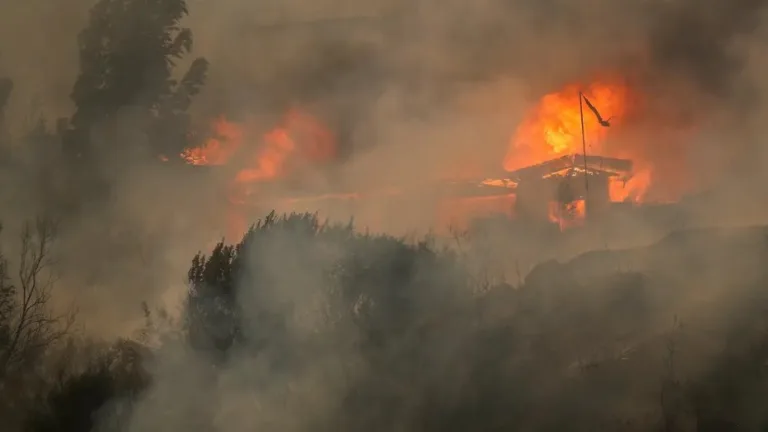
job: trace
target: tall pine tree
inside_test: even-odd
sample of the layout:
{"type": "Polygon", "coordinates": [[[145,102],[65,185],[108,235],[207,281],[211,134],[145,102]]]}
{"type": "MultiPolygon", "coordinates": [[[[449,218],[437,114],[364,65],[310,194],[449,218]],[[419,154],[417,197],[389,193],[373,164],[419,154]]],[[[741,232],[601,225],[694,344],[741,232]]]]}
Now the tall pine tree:
{"type": "Polygon", "coordinates": [[[205,59],[197,57],[180,80],[174,79],[175,63],[192,51],[192,31],[181,26],[181,21],[188,13],[186,0],[101,0],[91,9],[89,24],[78,36],[80,72],[70,96],[77,107],[71,121],[72,129],[65,140],[66,148],[79,156],[93,150],[92,135],[95,127],[113,125],[120,112],[128,112],[137,117],[145,130],[141,131],[155,154],[178,152],[188,144],[186,140],[189,124],[187,113],[192,97],[199,92],[205,81],[208,65],[205,59]]]}

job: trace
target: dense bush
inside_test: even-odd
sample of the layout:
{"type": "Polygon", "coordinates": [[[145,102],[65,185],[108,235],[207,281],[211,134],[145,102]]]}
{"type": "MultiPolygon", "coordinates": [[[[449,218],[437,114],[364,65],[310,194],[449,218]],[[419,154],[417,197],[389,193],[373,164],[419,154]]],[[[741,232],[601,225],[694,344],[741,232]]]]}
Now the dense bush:
{"type": "MultiPolygon", "coordinates": [[[[700,328],[683,331],[676,314],[693,288],[687,286],[670,296],[675,281],[663,272],[677,273],[673,268],[661,268],[657,273],[617,272],[610,266],[585,278],[583,268],[600,266],[588,256],[571,264],[545,263],[536,268],[519,288],[501,284],[478,290],[470,273],[451,250],[436,250],[427,242],[412,244],[390,237],[358,234],[349,226],[326,226],[309,214],[277,217],[273,214],[253,227],[236,246],[217,245],[209,256],[196,256],[191,267],[187,315],[189,341],[195,349],[216,354],[210,359],[220,365],[268,361],[268,373],[249,384],[255,394],[272,373],[293,376],[292,386],[302,387],[308,368],[329,375],[328,358],[345,364],[349,370],[333,395],[339,402],[319,419],[309,410],[300,430],[465,430],[469,429],[600,430],[681,430],[698,423],[700,428],[748,421],[755,427],[766,423],[765,410],[747,401],[768,392],[761,372],[766,336],[759,329],[760,315],[755,309],[742,323],[746,329],[730,331],[728,319],[716,323],[722,333],[705,336],[713,343],[728,343],[723,355],[707,351],[698,343],[700,328]]],[[[740,310],[735,306],[718,311],[724,318],[740,310]]],[[[755,279],[750,292],[758,292],[763,279],[755,279]]]]}
{"type": "Polygon", "coordinates": [[[149,385],[149,377],[141,362],[146,361],[147,353],[143,347],[131,341],[120,341],[107,349],[99,352],[81,370],[68,373],[62,373],[45,396],[29,414],[24,430],[30,432],[69,432],[99,430],[104,431],[119,431],[128,423],[132,401],[149,385]]]}
{"type": "MultiPolygon", "coordinates": [[[[689,277],[693,284],[679,285],[677,265],[692,265],[725,253],[709,245],[692,255],[688,247],[665,243],[640,251],[656,264],[646,272],[617,272],[603,253],[584,256],[568,264],[552,262],[539,265],[518,288],[503,283],[479,289],[462,261],[451,250],[438,250],[428,242],[410,243],[392,237],[358,234],[351,225],[325,225],[311,214],[294,214],[281,217],[271,214],[251,228],[238,245],[218,244],[209,254],[194,257],[189,273],[189,290],[178,337],[155,338],[159,346],[125,342],[97,356],[91,366],[62,377],[29,415],[27,431],[270,429],[275,430],[405,431],[520,430],[760,430],[768,424],[768,411],[761,402],[768,394],[765,366],[768,356],[762,287],[767,279],[762,269],[749,278],[729,277],[740,289],[720,291],[722,298],[709,312],[700,305],[685,313],[709,276],[689,277]],[[653,260],[663,253],[663,265],[653,260]]],[[[754,242],[756,251],[734,242],[722,247],[738,247],[765,258],[766,245],[754,242]]]]}

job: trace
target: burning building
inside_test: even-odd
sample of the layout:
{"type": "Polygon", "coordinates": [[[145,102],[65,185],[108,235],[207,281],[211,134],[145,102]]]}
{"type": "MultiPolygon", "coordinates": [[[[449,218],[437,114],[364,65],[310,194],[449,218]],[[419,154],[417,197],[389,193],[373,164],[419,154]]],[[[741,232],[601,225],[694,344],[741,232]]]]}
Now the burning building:
{"type": "Polygon", "coordinates": [[[558,224],[561,230],[604,218],[617,203],[643,203],[654,173],[654,162],[642,148],[621,135],[626,123],[638,106],[628,86],[620,80],[608,80],[588,85],[574,84],[542,97],[519,123],[510,140],[507,153],[497,172],[489,176],[450,176],[438,168],[442,177],[397,187],[385,183],[349,191],[314,175],[338,161],[337,137],[331,128],[304,109],[289,110],[273,124],[236,123],[222,118],[214,122],[215,137],[199,147],[187,150],[182,156],[190,165],[228,165],[232,174],[229,195],[234,219],[241,221],[233,232],[245,230],[247,221],[275,208],[279,211],[321,211],[326,208],[340,209],[374,229],[380,224],[359,216],[361,209],[374,214],[373,219],[381,218],[376,209],[419,207],[422,219],[440,231],[447,226],[465,225],[474,218],[500,214],[508,218],[534,224],[558,224]]]}
{"type": "Polygon", "coordinates": [[[608,210],[611,203],[611,196],[610,192],[612,184],[619,182],[624,183],[631,179],[633,164],[630,160],[597,156],[568,155],[511,172],[509,178],[517,184],[516,190],[515,215],[522,220],[541,221],[548,220],[564,226],[598,216],[608,210]]]}

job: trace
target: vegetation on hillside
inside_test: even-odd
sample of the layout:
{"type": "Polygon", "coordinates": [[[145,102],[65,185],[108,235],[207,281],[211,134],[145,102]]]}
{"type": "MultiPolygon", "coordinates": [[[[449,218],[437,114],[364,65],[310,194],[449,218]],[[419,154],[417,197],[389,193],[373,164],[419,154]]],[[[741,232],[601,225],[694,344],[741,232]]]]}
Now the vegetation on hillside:
{"type": "MultiPolygon", "coordinates": [[[[716,309],[702,318],[705,308],[679,313],[696,294],[697,286],[675,286],[672,267],[660,267],[646,274],[604,268],[601,275],[579,276],[575,264],[546,263],[536,268],[520,287],[503,284],[480,287],[454,251],[436,249],[427,242],[413,244],[391,237],[360,234],[350,225],[327,225],[311,214],[269,215],[253,227],[237,245],[218,244],[209,254],[194,256],[189,273],[189,288],[182,321],[163,326],[168,317],[149,313],[145,336],[98,351],[86,367],[59,380],[29,413],[27,431],[85,431],[108,424],[110,430],[228,430],[269,428],[275,430],[440,430],[664,430],[760,430],[768,425],[768,412],[760,401],[768,395],[765,367],[768,356],[763,287],[768,279],[762,274],[722,297],[716,309]]],[[[758,245],[765,258],[768,243],[758,245]]],[[[702,253],[685,259],[703,260],[702,253]]]]}
{"type": "MultiPolygon", "coordinates": [[[[26,227],[19,238],[0,239],[0,423],[2,431],[63,432],[280,430],[284,431],[462,431],[469,430],[576,431],[768,431],[768,324],[766,320],[768,243],[762,230],[712,238],[705,232],[675,236],[646,250],[590,253],[569,263],[544,262],[512,284],[476,270],[504,259],[481,249],[486,242],[441,249],[428,239],[416,241],[358,232],[353,225],[327,224],[311,214],[272,215],[256,223],[237,244],[220,244],[191,258],[184,305],[179,315],[145,305],[146,326],[134,337],[105,341],[86,340],[78,331],[75,312],[57,298],[56,226],[48,217],[26,227]]],[[[42,116],[35,116],[26,135],[11,138],[3,115],[13,88],[13,80],[0,78],[0,166],[3,200],[67,223],[95,223],[85,256],[102,258],[102,271],[111,272],[125,248],[150,256],[141,265],[150,265],[163,254],[142,242],[131,229],[97,211],[110,202],[115,170],[178,152],[196,136],[187,112],[205,81],[208,65],[204,59],[193,59],[182,74],[176,70],[192,49],[192,33],[181,25],[188,8],[184,0],[98,0],[78,41],[80,71],[71,93],[76,112],[53,132],[42,116]]],[[[146,281],[129,279],[124,285],[133,290],[146,281]]]]}

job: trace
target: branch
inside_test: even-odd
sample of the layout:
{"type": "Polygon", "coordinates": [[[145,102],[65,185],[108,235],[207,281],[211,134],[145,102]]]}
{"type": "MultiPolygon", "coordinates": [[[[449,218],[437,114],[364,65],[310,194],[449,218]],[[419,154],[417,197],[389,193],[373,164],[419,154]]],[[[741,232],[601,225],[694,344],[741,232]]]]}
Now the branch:
{"type": "Polygon", "coordinates": [[[74,322],[75,310],[59,315],[52,315],[49,304],[56,278],[51,268],[52,262],[50,248],[55,235],[55,226],[51,221],[44,219],[37,219],[32,230],[31,224],[26,224],[22,230],[18,272],[19,293],[13,293],[18,295],[18,303],[9,309],[11,316],[16,318],[9,320],[9,340],[0,358],[0,379],[15,366],[27,362],[30,358],[66,335],[74,322]]]}

